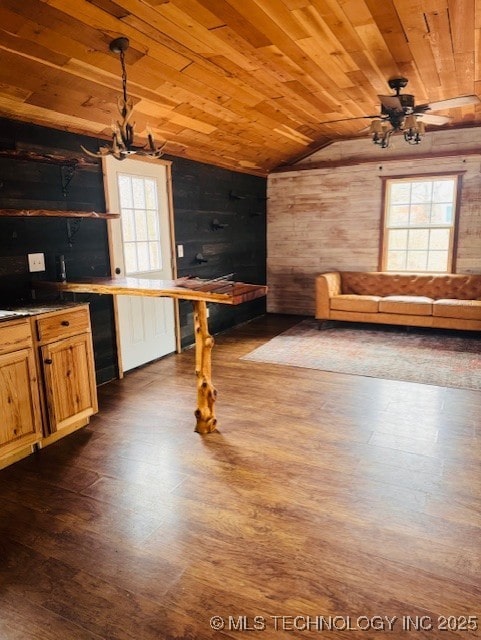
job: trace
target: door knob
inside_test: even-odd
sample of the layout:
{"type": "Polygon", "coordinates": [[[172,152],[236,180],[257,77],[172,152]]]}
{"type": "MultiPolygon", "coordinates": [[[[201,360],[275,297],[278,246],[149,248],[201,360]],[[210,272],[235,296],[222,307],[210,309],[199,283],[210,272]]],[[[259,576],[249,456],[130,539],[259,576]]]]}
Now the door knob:
{"type": "Polygon", "coordinates": [[[49,359],[45,359],[44,362],[44,363],[49,365],[52,364],[52,359],[48,358],[49,359]]]}

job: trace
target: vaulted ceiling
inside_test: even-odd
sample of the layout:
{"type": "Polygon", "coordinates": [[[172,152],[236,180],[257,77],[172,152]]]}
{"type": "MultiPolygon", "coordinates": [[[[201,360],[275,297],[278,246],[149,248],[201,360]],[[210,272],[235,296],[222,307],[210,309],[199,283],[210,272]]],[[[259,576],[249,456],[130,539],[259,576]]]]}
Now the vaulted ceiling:
{"type": "MultiPolygon", "coordinates": [[[[262,175],[334,141],[362,135],[371,143],[363,128],[370,122],[361,117],[379,113],[379,94],[391,94],[386,79],[401,75],[410,79],[406,91],[415,95],[416,104],[481,93],[480,39],[481,21],[481,0],[0,0],[0,115],[104,138],[111,137],[111,123],[118,118],[117,99],[121,92],[120,58],[109,50],[109,42],[120,35],[128,37],[131,45],[126,54],[129,95],[133,97],[135,129],[141,143],[149,124],[157,141],[167,141],[166,152],[234,169],[262,175]]],[[[460,108],[435,111],[452,117],[448,127],[481,124],[481,106],[469,105],[460,108]]]]}

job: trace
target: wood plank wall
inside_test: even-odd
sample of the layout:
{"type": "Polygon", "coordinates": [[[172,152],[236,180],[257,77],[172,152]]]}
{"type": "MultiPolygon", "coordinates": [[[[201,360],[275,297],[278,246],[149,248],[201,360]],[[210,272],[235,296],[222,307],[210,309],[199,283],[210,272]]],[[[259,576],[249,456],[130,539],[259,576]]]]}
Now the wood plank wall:
{"type": "MultiPolygon", "coordinates": [[[[19,301],[28,301],[31,297],[30,281],[37,278],[56,279],[56,257],[62,254],[65,258],[68,277],[110,275],[106,222],[102,220],[67,218],[0,218],[0,307],[19,301]],[[45,254],[46,270],[44,274],[29,274],[26,254],[40,252],[45,254]]],[[[85,165],[76,170],[65,197],[62,188],[62,167],[57,164],[0,157],[0,208],[13,208],[105,211],[105,204],[102,174],[97,164],[85,165]]],[[[79,144],[92,145],[92,139],[63,132],[0,119],[0,150],[35,151],[41,154],[79,156],[79,144]]],[[[107,296],[77,296],[77,300],[90,302],[97,377],[99,383],[113,378],[117,375],[112,302],[107,296]]]]}
{"type": "MultiPolygon", "coordinates": [[[[172,173],[176,244],[183,244],[184,258],[177,258],[178,276],[192,275],[203,278],[212,278],[233,273],[235,280],[261,284],[266,283],[266,179],[184,159],[175,158],[172,167],[172,173]],[[199,253],[206,262],[200,262],[195,258],[199,253]]],[[[264,313],[266,309],[265,298],[234,307],[214,304],[209,305],[210,316],[209,323],[211,331],[217,332],[264,313]]],[[[188,302],[180,302],[182,345],[193,344],[192,304],[188,302]]]]}
{"type": "MultiPolygon", "coordinates": [[[[236,279],[265,284],[266,254],[266,179],[183,159],[172,159],[175,241],[184,246],[184,258],[178,260],[178,275],[190,274],[210,278],[234,271],[236,279]],[[209,262],[198,263],[194,257],[201,252],[209,262]],[[212,220],[228,225],[215,229],[212,220]]],[[[30,278],[56,279],[56,255],[65,255],[68,278],[110,275],[106,222],[102,220],[55,218],[0,218],[0,308],[14,302],[29,300],[31,296],[30,278]],[[28,272],[26,255],[33,252],[44,252],[46,261],[46,274],[33,275],[28,272]],[[69,230],[72,237],[71,247],[68,238],[69,230]]],[[[60,165],[7,158],[0,155],[0,208],[19,208],[105,211],[102,173],[99,163],[79,165],[64,197],[62,190],[61,170],[60,165]]],[[[34,150],[39,154],[79,157],[80,144],[95,149],[98,141],[86,137],[0,118],[0,150],[34,150]]],[[[77,296],[80,301],[90,301],[97,377],[99,384],[117,376],[112,304],[110,296],[77,296]]],[[[210,330],[216,332],[265,312],[265,299],[234,308],[223,305],[211,305],[210,330]]],[[[181,329],[183,346],[192,343],[191,305],[187,303],[181,307],[181,329]]]]}
{"type": "Polygon", "coordinates": [[[377,271],[380,233],[382,176],[416,175],[428,172],[464,171],[457,258],[457,273],[481,273],[481,149],[479,145],[480,129],[430,132],[419,146],[412,146],[395,137],[393,148],[379,149],[368,140],[338,142],[300,162],[292,170],[271,174],[268,179],[268,238],[267,281],[269,286],[268,311],[273,312],[314,315],[314,278],[319,273],[332,270],[377,271]]]}

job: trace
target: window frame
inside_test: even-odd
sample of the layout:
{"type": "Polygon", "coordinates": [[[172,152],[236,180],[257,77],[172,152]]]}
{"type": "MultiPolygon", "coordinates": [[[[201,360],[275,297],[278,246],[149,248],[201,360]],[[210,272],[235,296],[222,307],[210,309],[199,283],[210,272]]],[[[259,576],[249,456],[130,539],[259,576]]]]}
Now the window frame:
{"type": "Polygon", "coordinates": [[[459,216],[461,203],[462,187],[462,179],[466,171],[450,171],[446,172],[424,173],[385,176],[381,176],[382,183],[381,206],[380,235],[378,266],[378,271],[385,271],[391,273],[414,273],[414,271],[403,271],[387,270],[388,233],[389,229],[387,226],[388,182],[398,182],[403,181],[407,182],[420,181],[427,179],[447,178],[448,177],[455,179],[456,196],[455,196],[452,228],[448,257],[448,263],[446,271],[441,272],[437,271],[416,271],[416,273],[423,273],[427,274],[434,273],[456,273],[456,265],[458,241],[459,221],[459,216]]]}

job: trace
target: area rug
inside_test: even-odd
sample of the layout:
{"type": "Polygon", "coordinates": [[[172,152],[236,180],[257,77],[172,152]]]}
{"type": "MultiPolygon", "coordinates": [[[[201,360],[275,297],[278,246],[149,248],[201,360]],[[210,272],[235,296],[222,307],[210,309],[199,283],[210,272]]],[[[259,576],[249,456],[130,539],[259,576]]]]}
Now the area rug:
{"type": "Polygon", "coordinates": [[[481,390],[481,339],[480,334],[438,330],[414,329],[408,330],[397,327],[378,327],[371,325],[340,324],[319,331],[315,320],[304,320],[242,358],[246,360],[314,369],[332,372],[475,390],[481,390]]]}

